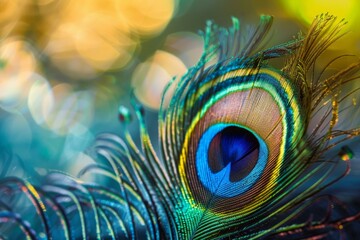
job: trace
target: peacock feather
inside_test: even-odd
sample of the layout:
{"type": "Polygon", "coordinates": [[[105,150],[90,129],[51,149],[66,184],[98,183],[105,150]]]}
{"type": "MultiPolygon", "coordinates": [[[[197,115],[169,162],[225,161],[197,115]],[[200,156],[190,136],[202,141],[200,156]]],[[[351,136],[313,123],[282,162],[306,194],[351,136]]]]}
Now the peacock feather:
{"type": "Polygon", "coordinates": [[[164,92],[163,99],[169,94],[170,87],[177,85],[169,104],[162,103],[158,116],[159,132],[159,149],[155,149],[149,136],[142,106],[133,99],[133,108],[139,121],[140,133],[140,144],[136,144],[128,129],[132,116],[131,111],[124,107],[119,107],[119,118],[124,128],[123,136],[103,134],[98,137],[88,154],[96,158],[98,163],[86,166],[76,178],[61,172],[50,171],[34,183],[25,178],[3,176],[0,182],[0,239],[234,239],[276,239],[283,238],[290,239],[338,237],[345,236],[347,227],[352,222],[360,218],[360,214],[341,210],[343,205],[333,196],[320,194],[326,188],[348,174],[353,151],[345,145],[339,150],[340,143],[359,135],[360,128],[343,129],[344,124],[339,124],[339,119],[353,109],[342,106],[359,90],[345,90],[344,85],[359,81],[355,74],[360,69],[360,61],[356,62],[325,78],[327,68],[340,58],[330,61],[319,76],[313,72],[317,58],[335,41],[341,36],[345,21],[324,13],[317,17],[305,35],[300,34],[295,40],[269,48],[263,49],[264,40],[272,24],[272,16],[262,16],[258,27],[246,32],[242,31],[238,20],[233,17],[233,26],[227,29],[208,22],[205,31],[201,33],[204,39],[204,52],[198,64],[190,69],[181,79],[173,79],[164,92]],[[272,67],[272,59],[282,59],[281,67],[272,67]],[[94,176],[92,181],[81,180],[88,175],[94,176]]]}

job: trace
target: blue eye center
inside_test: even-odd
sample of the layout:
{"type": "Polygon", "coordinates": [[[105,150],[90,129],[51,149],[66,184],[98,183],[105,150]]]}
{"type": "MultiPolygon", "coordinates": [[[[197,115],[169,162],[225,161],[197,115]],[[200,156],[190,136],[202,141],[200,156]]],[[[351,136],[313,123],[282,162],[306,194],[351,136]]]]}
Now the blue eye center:
{"type": "Polygon", "coordinates": [[[247,176],[253,169],[258,161],[260,144],[254,134],[247,130],[246,129],[234,126],[230,126],[225,128],[216,134],[212,140],[208,152],[208,158],[210,170],[214,173],[218,173],[230,164],[230,182],[236,182],[247,176]]]}
{"type": "Polygon", "coordinates": [[[255,184],[262,174],[266,166],[269,152],[266,144],[264,140],[252,130],[237,124],[227,124],[219,123],[213,125],[206,130],[200,139],[196,153],[196,168],[199,179],[204,186],[208,191],[221,197],[231,197],[239,195],[247,191],[255,184]]]}

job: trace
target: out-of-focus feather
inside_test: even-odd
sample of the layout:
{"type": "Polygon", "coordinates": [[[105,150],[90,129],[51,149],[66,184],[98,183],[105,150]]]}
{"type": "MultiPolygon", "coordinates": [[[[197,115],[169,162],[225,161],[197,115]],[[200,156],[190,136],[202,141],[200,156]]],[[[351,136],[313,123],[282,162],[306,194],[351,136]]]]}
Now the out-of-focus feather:
{"type": "Polygon", "coordinates": [[[62,173],[50,172],[39,188],[29,182],[15,177],[1,179],[0,226],[3,236],[39,239],[196,239],[232,238],[247,239],[272,238],[317,238],[331,236],[335,230],[341,233],[344,226],[360,218],[359,214],[346,213],[339,216],[332,210],[327,210],[318,217],[311,218],[305,214],[309,208],[341,205],[334,197],[318,196],[323,189],[339,180],[349,172],[349,161],[352,157],[351,149],[344,147],[339,153],[340,157],[330,151],[339,143],[359,135],[359,129],[342,129],[337,126],[339,115],[340,91],[343,85],[358,80],[353,74],[360,69],[360,62],[355,63],[326,79],[314,76],[311,71],[319,55],[340,36],[344,21],[337,21],[335,17],[326,14],[317,17],[306,35],[290,42],[266,49],[259,48],[272,23],[272,17],[262,16],[258,27],[247,33],[242,33],[238,20],[234,18],[232,27],[227,29],[208,23],[203,35],[205,44],[202,58],[180,81],[168,107],[161,107],[159,114],[159,127],[160,157],[152,145],[144,118],[144,109],[135,103],[134,108],[140,123],[141,147],[136,145],[126,127],[131,118],[127,108],[120,107],[120,119],[124,125],[124,138],[108,134],[100,135],[92,150],[99,163],[87,167],[79,173],[79,177],[90,174],[100,177],[97,181],[88,183],[62,173]],[[282,70],[271,67],[271,59],[283,57],[285,62],[282,70]],[[7,200],[7,196],[18,196],[24,207],[7,200]],[[208,66],[211,59],[218,59],[214,65],[208,66]]]}

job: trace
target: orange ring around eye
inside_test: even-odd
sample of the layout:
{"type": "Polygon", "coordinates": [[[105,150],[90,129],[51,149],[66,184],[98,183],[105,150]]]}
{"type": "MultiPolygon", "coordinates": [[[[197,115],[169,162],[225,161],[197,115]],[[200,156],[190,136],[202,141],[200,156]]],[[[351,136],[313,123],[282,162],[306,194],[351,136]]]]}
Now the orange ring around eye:
{"type": "Polygon", "coordinates": [[[183,147],[188,149],[186,156],[185,175],[189,177],[187,181],[190,190],[195,200],[205,206],[210,206],[213,211],[218,213],[241,212],[245,214],[251,212],[264,202],[274,186],[273,177],[274,169],[277,169],[282,158],[280,149],[284,147],[283,137],[283,115],[272,95],[264,90],[259,88],[255,88],[248,90],[235,92],[225,96],[212,105],[197,123],[190,135],[191,136],[187,146],[183,147]],[[202,184],[198,177],[195,161],[196,152],[198,148],[199,139],[202,135],[209,127],[218,123],[225,123],[241,125],[256,132],[265,142],[269,150],[269,155],[267,163],[263,173],[251,189],[237,196],[229,198],[219,197],[207,190],[202,184]],[[267,109],[271,109],[271,112],[266,112],[267,109]]]}

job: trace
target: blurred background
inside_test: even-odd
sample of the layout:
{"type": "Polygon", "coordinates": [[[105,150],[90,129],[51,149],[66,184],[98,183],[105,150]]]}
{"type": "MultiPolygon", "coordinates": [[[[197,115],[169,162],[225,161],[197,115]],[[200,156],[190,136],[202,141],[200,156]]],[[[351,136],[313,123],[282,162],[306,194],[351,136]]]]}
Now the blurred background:
{"type": "MultiPolygon", "coordinates": [[[[360,7],[360,0],[295,0],[291,1],[199,0],[42,0],[0,0],[0,147],[3,151],[12,152],[22,159],[25,164],[39,170],[44,169],[59,169],[75,174],[90,161],[83,152],[91,144],[97,135],[102,132],[121,133],[121,127],[118,121],[118,108],[120,104],[128,106],[132,88],[139,102],[146,106],[149,125],[156,126],[157,113],[163,88],[173,76],[180,76],[196,63],[202,52],[202,40],[196,32],[204,28],[207,20],[214,20],[218,25],[231,26],[231,16],[238,17],[242,24],[256,25],[261,14],[272,14],[275,18],[268,46],[293,39],[300,30],[305,31],[316,14],[327,12],[348,20],[347,29],[348,33],[320,59],[319,67],[340,54],[354,54],[360,56],[360,16],[357,11],[360,7]]],[[[360,160],[354,157],[352,174],[343,182],[345,184],[360,178],[360,160]]],[[[131,124],[131,131],[136,135],[138,130],[135,124],[131,124]]],[[[157,128],[151,127],[149,132],[156,136],[157,128]]],[[[357,142],[353,142],[355,155],[357,151],[357,142]]],[[[357,107],[356,98],[353,105],[357,107]]]]}

